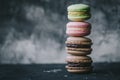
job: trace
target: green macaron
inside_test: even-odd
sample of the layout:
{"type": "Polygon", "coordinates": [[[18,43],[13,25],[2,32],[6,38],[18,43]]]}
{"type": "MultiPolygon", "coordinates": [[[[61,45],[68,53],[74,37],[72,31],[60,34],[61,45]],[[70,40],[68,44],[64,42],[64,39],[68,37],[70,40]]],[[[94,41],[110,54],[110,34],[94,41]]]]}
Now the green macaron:
{"type": "Polygon", "coordinates": [[[68,14],[68,19],[72,21],[84,21],[90,18],[91,16],[90,11],[90,7],[88,5],[84,4],[74,4],[67,7],[69,8],[67,8],[68,14]]]}

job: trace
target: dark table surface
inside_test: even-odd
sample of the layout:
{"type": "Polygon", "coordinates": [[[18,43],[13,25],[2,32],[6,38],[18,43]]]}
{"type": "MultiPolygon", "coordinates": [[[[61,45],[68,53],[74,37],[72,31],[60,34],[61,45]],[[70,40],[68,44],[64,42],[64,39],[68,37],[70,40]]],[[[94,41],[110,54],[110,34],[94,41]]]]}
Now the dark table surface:
{"type": "Polygon", "coordinates": [[[120,80],[120,63],[94,63],[93,65],[94,67],[94,71],[92,73],[88,74],[72,74],[67,72],[65,68],[64,69],[65,64],[39,64],[23,65],[16,65],[4,64],[0,65],[0,80],[120,80]]]}

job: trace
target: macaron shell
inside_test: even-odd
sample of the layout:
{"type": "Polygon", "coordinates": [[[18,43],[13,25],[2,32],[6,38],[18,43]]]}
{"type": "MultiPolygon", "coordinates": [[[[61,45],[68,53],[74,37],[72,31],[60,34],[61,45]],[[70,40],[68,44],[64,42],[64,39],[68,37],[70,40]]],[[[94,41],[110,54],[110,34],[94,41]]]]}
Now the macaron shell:
{"type": "Polygon", "coordinates": [[[70,36],[80,37],[85,36],[87,36],[92,32],[88,31],[84,31],[78,30],[80,31],[67,31],[66,34],[70,36]]]}
{"type": "Polygon", "coordinates": [[[74,41],[87,42],[91,42],[91,39],[84,37],[69,37],[68,36],[67,41],[74,41]]]}
{"type": "Polygon", "coordinates": [[[90,7],[88,5],[82,4],[74,4],[69,6],[68,5],[67,11],[90,11],[90,7]]]}
{"type": "Polygon", "coordinates": [[[69,55],[70,56],[67,56],[66,60],[67,62],[71,62],[80,63],[78,62],[91,63],[92,61],[92,59],[90,57],[86,56],[81,56],[69,55]]]}
{"type": "Polygon", "coordinates": [[[92,43],[91,39],[83,37],[68,37],[66,42],[64,43],[69,44],[73,44],[86,45],[92,45],[92,43]]]}
{"type": "Polygon", "coordinates": [[[88,56],[78,56],[70,55],[66,57],[69,59],[74,59],[77,60],[75,59],[80,60],[90,60],[92,59],[88,56]]]}
{"type": "Polygon", "coordinates": [[[80,27],[84,28],[88,28],[91,27],[91,24],[87,22],[68,22],[66,26],[67,28],[71,27],[69,28],[74,27],[72,28],[76,27],[80,28],[80,27]]]}
{"type": "Polygon", "coordinates": [[[72,50],[68,50],[66,51],[70,54],[74,54],[83,55],[90,54],[90,52],[85,51],[87,52],[83,51],[78,51],[72,50]]]}
{"type": "Polygon", "coordinates": [[[91,15],[90,13],[80,14],[82,13],[76,13],[76,14],[73,12],[68,12],[68,18],[70,17],[77,18],[88,19],[92,16],[91,15]],[[69,14],[70,13],[72,14],[69,14]]]}
{"type": "Polygon", "coordinates": [[[79,22],[83,22],[87,19],[78,18],[68,17],[69,20],[79,22]]]}
{"type": "Polygon", "coordinates": [[[66,68],[68,72],[75,73],[87,73],[92,71],[92,66],[84,67],[73,67],[65,66],[65,68],[66,68]]]}
{"type": "Polygon", "coordinates": [[[90,54],[92,52],[88,52],[78,51],[74,51],[70,50],[72,51],[68,50],[67,53],[70,54],[80,56],[85,56],[90,54]]]}
{"type": "Polygon", "coordinates": [[[92,48],[72,48],[66,47],[66,50],[70,50],[77,51],[82,51],[89,52],[87,51],[91,52],[92,50],[92,48]]]}
{"type": "Polygon", "coordinates": [[[71,69],[67,69],[68,72],[73,73],[89,73],[93,70],[77,70],[71,69]]]}

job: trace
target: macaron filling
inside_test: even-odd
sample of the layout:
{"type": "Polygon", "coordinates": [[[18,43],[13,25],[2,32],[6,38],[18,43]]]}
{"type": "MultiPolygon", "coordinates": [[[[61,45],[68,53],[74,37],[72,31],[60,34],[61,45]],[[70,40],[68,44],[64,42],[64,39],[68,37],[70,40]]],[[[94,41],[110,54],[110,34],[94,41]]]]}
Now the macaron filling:
{"type": "Polygon", "coordinates": [[[87,45],[75,44],[66,44],[67,47],[76,48],[91,48],[91,45],[87,45]]]}
{"type": "Polygon", "coordinates": [[[66,50],[71,51],[78,51],[91,52],[92,50],[92,48],[74,48],[66,47],[66,50]]]}
{"type": "Polygon", "coordinates": [[[70,11],[69,10],[68,15],[72,15],[83,14],[91,14],[88,12],[81,12],[83,11],[80,12],[75,11],[77,12],[73,11],[75,12],[71,11],[70,11]]]}
{"type": "Polygon", "coordinates": [[[77,63],[69,62],[66,64],[70,67],[82,67],[91,66],[91,63],[77,63]]]}
{"type": "Polygon", "coordinates": [[[75,19],[79,18],[78,19],[80,18],[81,19],[89,19],[90,17],[90,15],[87,15],[75,16],[68,15],[69,20],[70,18],[75,19]]]}
{"type": "Polygon", "coordinates": [[[80,13],[68,12],[68,15],[71,16],[90,16],[90,13],[86,13],[82,14],[80,13]]]}

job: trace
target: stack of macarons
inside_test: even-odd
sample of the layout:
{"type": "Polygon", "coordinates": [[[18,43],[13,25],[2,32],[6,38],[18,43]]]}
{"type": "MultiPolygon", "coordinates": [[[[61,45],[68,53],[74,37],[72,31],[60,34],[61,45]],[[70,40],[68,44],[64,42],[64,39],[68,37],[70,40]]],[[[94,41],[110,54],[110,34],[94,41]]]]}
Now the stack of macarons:
{"type": "Polygon", "coordinates": [[[90,7],[88,5],[82,4],[74,4],[67,7],[69,8],[67,8],[68,14],[68,19],[71,21],[67,23],[66,28],[66,33],[69,37],[67,39],[65,43],[66,45],[66,51],[68,54],[67,58],[66,59],[67,65],[65,66],[68,72],[75,73],[87,73],[92,71],[92,59],[87,55],[91,54],[92,49],[91,47],[92,43],[91,39],[90,39],[84,36],[88,36],[91,32],[91,24],[87,22],[84,21],[88,19],[91,17],[90,11],[90,7]]]}

